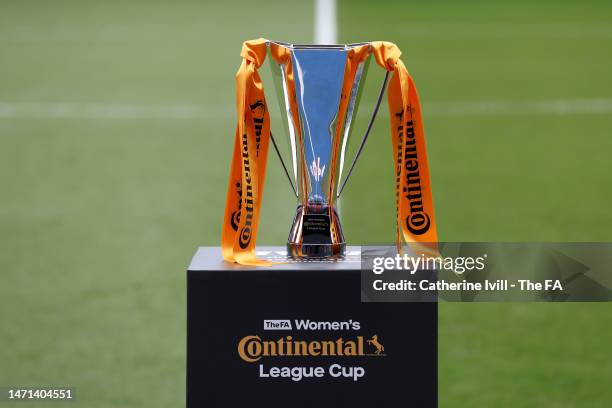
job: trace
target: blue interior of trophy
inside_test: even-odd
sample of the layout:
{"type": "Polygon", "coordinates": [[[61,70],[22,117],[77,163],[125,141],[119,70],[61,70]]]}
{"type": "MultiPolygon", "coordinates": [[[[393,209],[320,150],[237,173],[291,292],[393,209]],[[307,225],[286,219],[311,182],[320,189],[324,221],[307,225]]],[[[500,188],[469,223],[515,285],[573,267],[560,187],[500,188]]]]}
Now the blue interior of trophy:
{"type": "MultiPolygon", "coordinates": [[[[351,126],[351,119],[356,114],[360,88],[367,66],[367,59],[351,69],[350,77],[345,77],[346,66],[350,50],[368,43],[340,45],[299,45],[276,42],[271,42],[269,59],[281,113],[286,119],[283,123],[288,137],[287,147],[291,159],[287,167],[275,139],[271,138],[279,159],[299,202],[288,238],[287,248],[292,257],[321,257],[340,256],[344,253],[346,245],[336,206],[331,209],[331,203],[338,201],[340,189],[340,177],[343,171],[351,126]],[[341,103],[345,104],[342,110],[343,118],[339,117],[341,103]],[[281,53],[274,47],[284,47],[281,53]],[[285,59],[288,53],[291,57],[290,62],[285,59]]],[[[351,172],[358,156],[356,154],[347,175],[351,172]]]]}
{"type": "Polygon", "coordinates": [[[329,202],[330,188],[330,182],[334,176],[331,172],[332,166],[332,152],[336,135],[336,130],[346,62],[346,49],[311,49],[306,48],[292,50],[292,61],[294,69],[295,86],[303,146],[303,159],[306,166],[305,174],[308,191],[307,201],[310,212],[325,211],[329,202]]]}

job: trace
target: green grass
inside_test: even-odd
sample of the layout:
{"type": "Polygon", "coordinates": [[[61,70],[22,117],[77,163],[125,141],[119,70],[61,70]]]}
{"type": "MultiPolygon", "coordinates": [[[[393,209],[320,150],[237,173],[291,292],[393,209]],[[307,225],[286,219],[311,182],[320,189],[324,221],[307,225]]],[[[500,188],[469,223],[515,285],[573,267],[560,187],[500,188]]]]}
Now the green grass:
{"type": "MultiPolygon", "coordinates": [[[[433,187],[440,236],[441,240],[556,241],[609,241],[612,237],[610,171],[612,114],[554,115],[543,114],[451,116],[428,114],[428,107],[446,102],[505,100],[520,106],[521,102],[567,99],[611,98],[612,82],[607,72],[612,60],[608,51],[612,37],[612,7],[606,3],[512,2],[503,3],[435,2],[420,6],[401,3],[382,2],[374,13],[371,2],[344,2],[340,11],[341,40],[388,39],[397,43],[404,52],[403,58],[416,81],[422,98],[433,187]]],[[[612,360],[612,309],[610,304],[440,304],[439,363],[440,407],[601,407],[611,405],[612,360]]],[[[362,163],[377,163],[359,168],[353,185],[368,185],[367,191],[354,191],[353,200],[365,193],[370,199],[366,210],[376,215],[378,206],[391,215],[393,204],[382,197],[390,197],[392,185],[378,181],[390,177],[388,125],[379,125],[362,163]]],[[[364,242],[373,235],[381,241],[390,241],[393,221],[389,216],[381,227],[377,217],[362,218],[363,206],[347,207],[354,220],[346,222],[364,242]]]]}
{"type": "MultiPolygon", "coordinates": [[[[218,245],[234,127],[234,79],[242,40],[261,36],[296,42],[312,41],[312,12],[310,1],[289,6],[283,2],[240,2],[209,4],[202,2],[4,2],[0,14],[0,102],[72,102],[144,104],[207,104],[213,113],[198,119],[116,119],[0,117],[0,385],[70,385],[76,387],[77,407],[174,406],[184,404],[185,267],[197,245],[218,245]]],[[[612,239],[610,164],[612,117],[611,113],[570,115],[535,114],[451,116],[427,109],[448,102],[501,100],[513,102],[567,99],[612,98],[610,42],[612,38],[612,6],[605,3],[507,3],[453,2],[416,5],[388,2],[340,2],[340,41],[384,39],[396,42],[418,84],[423,103],[439,232],[442,240],[579,241],[612,239]]],[[[501,304],[443,304],[440,308],[440,407],[598,407],[611,405],[611,305],[501,304]]],[[[393,180],[387,118],[382,113],[342,204],[345,232],[350,242],[390,242],[393,238],[393,180]]],[[[285,239],[292,212],[291,197],[275,157],[270,159],[260,244],[281,244],[285,239]]],[[[372,64],[363,106],[371,106],[380,69],[372,64]]],[[[357,122],[355,136],[364,127],[365,113],[357,122]]]]}

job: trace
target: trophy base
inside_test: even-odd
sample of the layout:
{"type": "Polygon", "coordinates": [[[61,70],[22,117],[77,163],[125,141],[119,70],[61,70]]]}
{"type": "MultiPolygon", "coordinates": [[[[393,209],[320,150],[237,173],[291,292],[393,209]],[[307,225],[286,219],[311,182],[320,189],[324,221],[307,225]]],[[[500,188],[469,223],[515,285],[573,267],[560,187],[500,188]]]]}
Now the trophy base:
{"type": "Polygon", "coordinates": [[[335,208],[330,213],[327,206],[309,206],[308,212],[304,212],[304,208],[301,204],[297,209],[290,233],[287,245],[287,252],[290,257],[297,258],[328,258],[343,257],[346,249],[346,245],[340,224],[338,215],[335,208]]]}
{"type": "Polygon", "coordinates": [[[367,302],[362,290],[361,247],[348,246],[346,258],[336,261],[282,262],[285,258],[278,254],[283,247],[258,247],[269,254],[269,261],[282,261],[269,268],[233,264],[223,260],[220,247],[199,248],[187,271],[187,318],[186,408],[264,407],[269,408],[336,408],[340,407],[363,408],[400,407],[437,408],[438,358],[438,304],[434,302],[367,302]],[[313,348],[303,351],[299,358],[278,347],[264,353],[264,348],[277,346],[279,341],[297,345],[307,340],[308,345],[343,342],[342,351],[361,338],[363,355],[323,355],[313,348]],[[313,330],[297,325],[314,323],[319,322],[338,322],[341,330],[327,330],[323,327],[313,330]],[[261,353],[261,357],[247,361],[241,351],[241,342],[249,352],[261,353]],[[271,370],[288,370],[302,374],[288,377],[271,375],[271,370]],[[378,355],[372,340],[374,335],[385,350],[378,355]],[[307,375],[308,370],[323,370],[323,376],[307,375]],[[350,329],[341,326],[350,323],[350,329]],[[356,371],[364,374],[357,378],[356,371]]]}
{"type": "Polygon", "coordinates": [[[287,255],[293,258],[311,258],[315,259],[328,258],[341,258],[345,256],[346,243],[336,244],[301,244],[287,243],[287,255]]]}

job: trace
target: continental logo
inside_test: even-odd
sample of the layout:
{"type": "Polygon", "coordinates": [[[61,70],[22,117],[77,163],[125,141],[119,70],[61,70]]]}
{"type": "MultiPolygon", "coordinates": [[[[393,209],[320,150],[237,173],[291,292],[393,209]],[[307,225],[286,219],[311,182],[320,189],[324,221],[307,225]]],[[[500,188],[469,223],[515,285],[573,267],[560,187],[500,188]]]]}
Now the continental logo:
{"type": "Polygon", "coordinates": [[[243,133],[241,141],[242,148],[243,172],[243,178],[245,182],[245,187],[243,193],[244,194],[242,203],[245,214],[245,221],[243,226],[239,233],[239,244],[240,248],[245,249],[249,246],[252,236],[252,228],[254,212],[253,193],[253,181],[251,175],[251,169],[248,145],[248,137],[246,133],[243,133]]]}
{"type": "Polygon", "coordinates": [[[232,229],[237,232],[239,226],[240,218],[240,211],[242,203],[242,194],[241,183],[237,181],[236,186],[236,192],[239,198],[238,202],[238,206],[237,210],[233,211],[231,217],[230,221],[232,229]]]}
{"type": "MultiPolygon", "coordinates": [[[[252,235],[252,228],[254,212],[253,201],[253,187],[251,173],[251,167],[248,143],[248,136],[245,132],[241,138],[241,152],[243,172],[245,182],[245,197],[243,197],[243,190],[240,182],[236,182],[236,192],[239,198],[238,203],[238,209],[232,213],[230,221],[231,226],[234,231],[238,230],[241,218],[242,207],[244,203],[244,211],[246,215],[245,226],[239,231],[239,244],[240,248],[245,249],[249,246],[252,235]]],[[[264,121],[266,108],[263,100],[258,100],[254,103],[249,105],[250,110],[254,113],[253,120],[255,130],[256,146],[256,154],[258,157],[264,121]]]]}
{"type": "Polygon", "coordinates": [[[386,356],[383,345],[376,334],[366,340],[362,336],[357,336],[353,339],[344,339],[341,337],[331,340],[296,340],[291,336],[282,337],[275,340],[264,340],[256,335],[249,335],[244,337],[239,341],[237,349],[239,357],[245,361],[250,363],[258,361],[264,357],[290,357],[349,356],[355,357],[362,356],[386,356]]]}
{"type": "MultiPolygon", "coordinates": [[[[400,126],[398,126],[398,138],[401,142],[405,135],[406,139],[403,151],[403,158],[402,162],[405,167],[405,186],[403,189],[404,198],[408,200],[410,213],[405,219],[406,228],[414,235],[421,235],[427,233],[431,225],[430,218],[423,206],[421,181],[418,156],[414,131],[414,125],[412,120],[407,120],[404,127],[404,112],[403,110],[395,114],[400,122],[400,126]],[[406,128],[406,135],[402,134],[406,128]]],[[[396,183],[399,182],[400,172],[398,168],[396,183]]],[[[398,157],[402,150],[398,148],[398,157]]]]}
{"type": "Polygon", "coordinates": [[[264,122],[266,107],[262,100],[258,100],[254,103],[249,105],[250,109],[253,114],[259,114],[259,117],[254,116],[253,119],[255,131],[256,141],[256,147],[257,155],[258,157],[261,138],[264,122]]]}

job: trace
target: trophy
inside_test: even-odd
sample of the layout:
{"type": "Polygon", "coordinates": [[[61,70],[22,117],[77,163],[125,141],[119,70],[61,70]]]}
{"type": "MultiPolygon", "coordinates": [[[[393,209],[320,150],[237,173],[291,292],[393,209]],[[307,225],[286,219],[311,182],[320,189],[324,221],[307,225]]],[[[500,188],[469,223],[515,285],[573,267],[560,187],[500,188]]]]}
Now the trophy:
{"type": "Polygon", "coordinates": [[[294,45],[275,42],[275,46],[284,48],[290,53],[293,72],[293,84],[288,83],[287,67],[273,58],[269,58],[280,106],[284,108],[283,120],[291,149],[288,170],[272,135],[273,144],[297,198],[298,204],[287,242],[287,253],[294,257],[324,257],[344,255],[346,244],[336,203],[339,198],[366,142],[380,105],[388,77],[388,72],[383,81],[377,103],[352,163],[348,167],[347,150],[353,118],[357,111],[360,93],[370,62],[370,53],[356,63],[355,69],[346,69],[348,53],[353,49],[366,43],[342,45],[294,45]],[[292,110],[292,100],[297,102],[292,110]],[[297,118],[292,117],[297,110],[297,118]]]}
{"type": "Polygon", "coordinates": [[[287,243],[288,256],[299,258],[327,258],[344,256],[346,244],[336,203],[349,180],[368,138],[388,84],[388,100],[390,109],[393,156],[396,173],[397,242],[400,249],[401,242],[437,242],[420,106],[413,80],[399,57],[401,53],[394,44],[386,42],[358,43],[338,45],[298,45],[260,39],[243,43],[243,62],[237,74],[237,96],[238,120],[222,240],[223,255],[226,260],[250,265],[266,265],[255,256],[255,245],[269,140],[273,145],[297,199],[297,209],[291,226],[287,243]],[[370,119],[352,161],[346,156],[353,119],[357,111],[360,94],[372,56],[386,72],[370,119]],[[271,132],[266,100],[258,70],[267,57],[270,64],[288,139],[290,159],[285,161],[271,132]]]}

